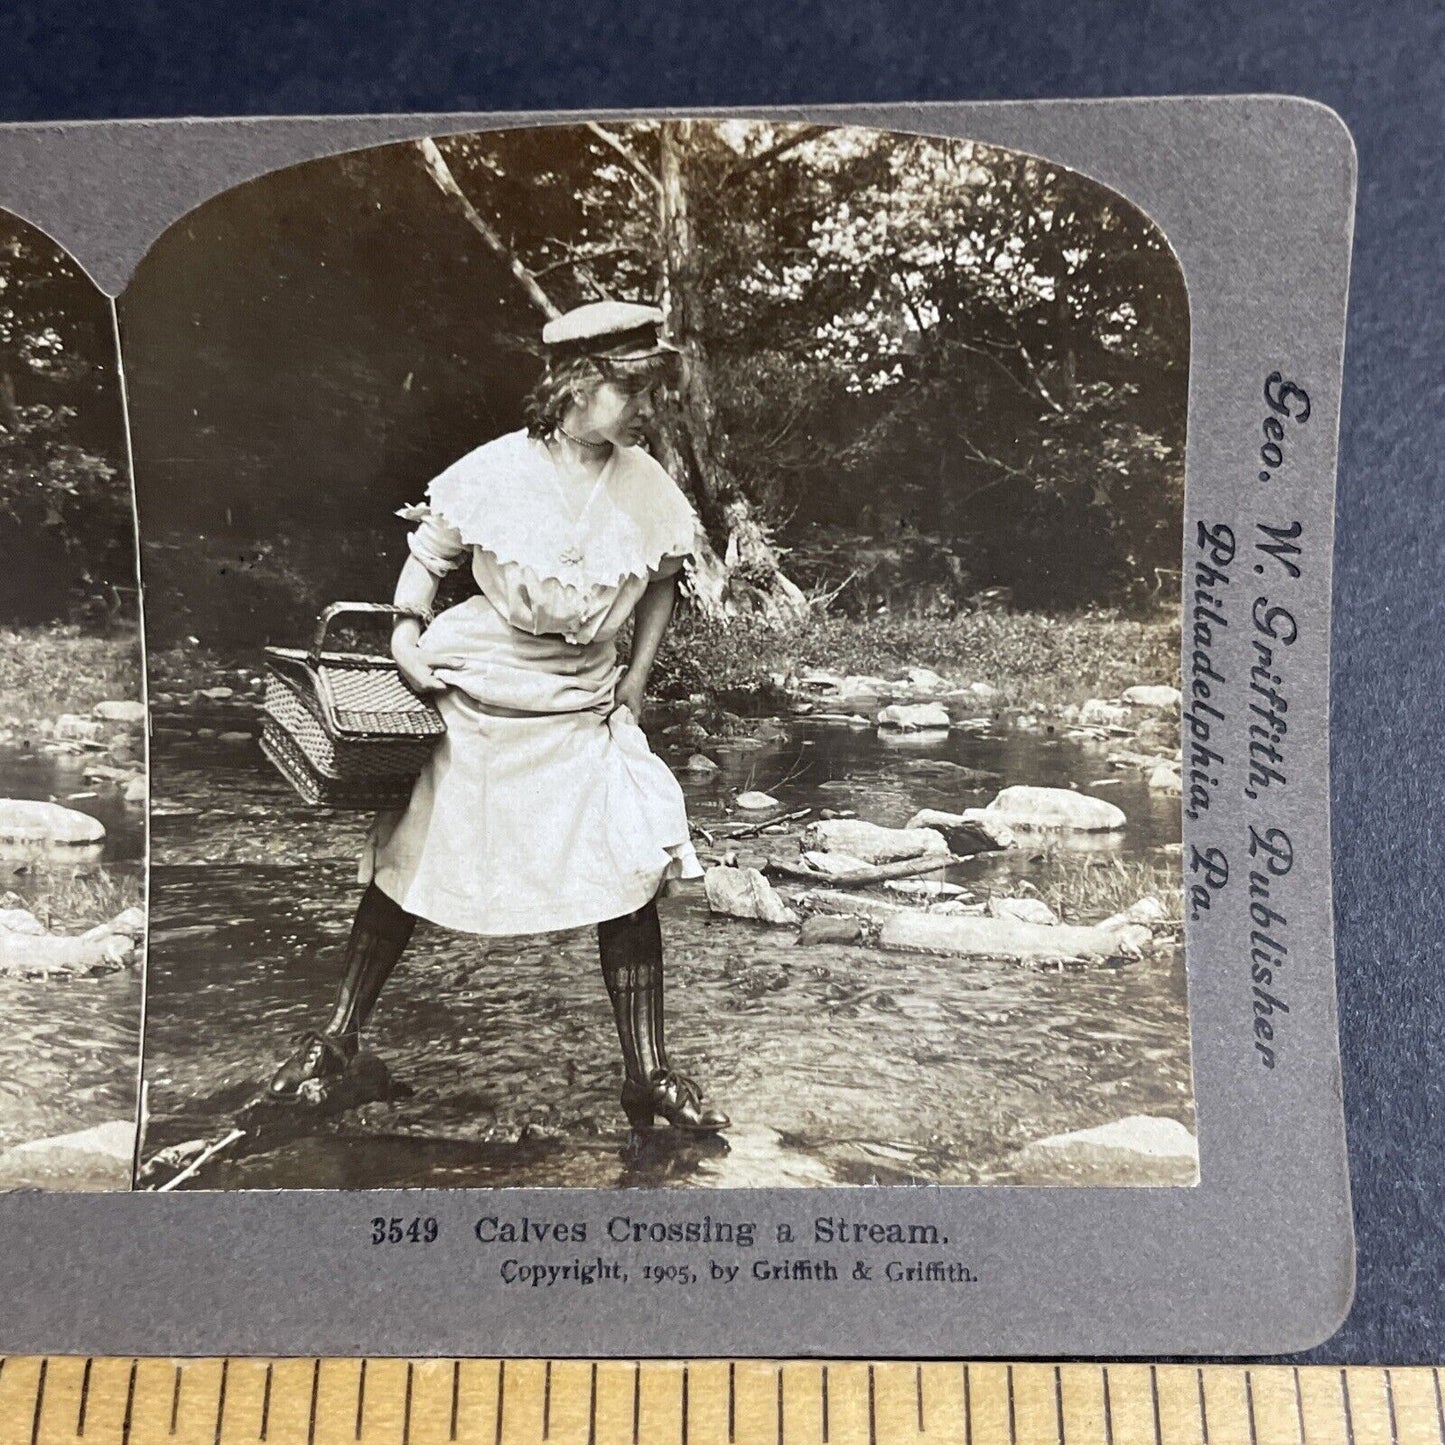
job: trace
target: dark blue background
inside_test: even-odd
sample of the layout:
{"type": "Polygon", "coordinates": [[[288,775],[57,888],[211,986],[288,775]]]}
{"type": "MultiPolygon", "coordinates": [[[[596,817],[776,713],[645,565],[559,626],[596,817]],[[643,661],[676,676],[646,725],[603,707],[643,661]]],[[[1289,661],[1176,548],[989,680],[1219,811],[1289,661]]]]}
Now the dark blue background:
{"type": "Polygon", "coordinates": [[[635,0],[628,4],[461,0],[240,0],[229,13],[217,4],[0,2],[0,120],[32,119],[1089,96],[1230,92],[1294,93],[1324,101],[1344,115],[1359,145],[1360,193],[1345,386],[1336,571],[1334,709],[1334,851],[1345,1080],[1359,1246],[1359,1294],[1350,1322],[1317,1358],[1392,1363],[1438,1360],[1445,1351],[1445,1192],[1442,933],[1441,705],[1445,700],[1440,453],[1445,447],[1445,204],[1445,5],[1424,0],[1367,4],[1024,0],[1020,3],[793,3],[776,0],[635,0]]]}

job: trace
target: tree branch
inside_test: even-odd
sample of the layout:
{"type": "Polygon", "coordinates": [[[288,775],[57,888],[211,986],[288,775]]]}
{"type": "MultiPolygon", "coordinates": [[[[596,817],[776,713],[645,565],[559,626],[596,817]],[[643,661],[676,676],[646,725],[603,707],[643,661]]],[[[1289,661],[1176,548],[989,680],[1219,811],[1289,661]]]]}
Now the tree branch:
{"type": "Polygon", "coordinates": [[[660,198],[662,191],[662,184],[660,179],[622,139],[595,122],[587,122],[586,128],[617,153],[638,176],[651,187],[660,198]]]}
{"type": "Polygon", "coordinates": [[[579,261],[576,265],[576,273],[579,278],[591,291],[597,300],[610,300],[614,299],[606,287],[601,283],[592,269],[586,262],[579,261]]]}
{"type": "Polygon", "coordinates": [[[549,241],[548,245],[554,244],[568,252],[562,258],[535,269],[534,275],[538,280],[556,271],[570,268],[585,268],[595,261],[628,254],[639,255],[644,254],[639,246],[621,245],[594,249],[570,248],[563,242],[549,241]]]}
{"type": "Polygon", "coordinates": [[[818,124],[803,127],[787,138],[776,143],[757,155],[740,162],[729,170],[722,183],[722,188],[726,189],[738,183],[748,175],[775,160],[790,150],[824,133],[827,128],[818,124]]]}
{"type": "Polygon", "coordinates": [[[1064,409],[1046,390],[1039,379],[1037,369],[1022,342],[1017,342],[1017,349],[1028,367],[1033,386],[1032,390],[993,353],[974,345],[952,337],[947,345],[992,363],[1021,393],[1028,397],[1041,399],[1058,414],[1063,415],[1064,409]]]}
{"type": "Polygon", "coordinates": [[[507,245],[496,230],[481,214],[462,190],[444,156],[431,138],[423,138],[416,143],[429,173],[443,193],[457,201],[467,222],[481,237],[490,250],[501,259],[535,305],[550,319],[560,316],[561,312],[542,289],[534,276],[507,245]]]}
{"type": "Polygon", "coordinates": [[[1038,365],[1034,361],[1027,348],[1020,339],[1018,350],[1029,369],[1034,386],[1041,397],[1057,414],[1064,415],[1065,407],[1056,400],[1044,385],[1038,365]]]}

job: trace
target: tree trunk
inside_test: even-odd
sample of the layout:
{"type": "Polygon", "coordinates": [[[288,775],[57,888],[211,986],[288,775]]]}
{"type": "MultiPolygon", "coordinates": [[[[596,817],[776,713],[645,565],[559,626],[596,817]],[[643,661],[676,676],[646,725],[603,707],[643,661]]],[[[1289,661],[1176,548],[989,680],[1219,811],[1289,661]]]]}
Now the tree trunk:
{"type": "Polygon", "coordinates": [[[456,201],[465,219],[489,248],[506,266],[533,303],[550,320],[562,314],[531,273],[481,214],[462,190],[444,156],[432,138],[423,138],[416,143],[428,171],[441,191],[456,201]]]}
{"type": "MultiPolygon", "coordinates": [[[[683,353],[679,405],[660,430],[659,459],[671,475],[689,482],[704,528],[695,562],[688,570],[686,587],[701,612],[716,618],[750,611],[778,620],[804,615],[808,609],[807,597],[782,572],[766,530],[728,472],[722,452],[710,367],[701,338],[696,255],[690,219],[687,161],[693,123],[664,123],[661,140],[661,176],[657,180],[662,244],[664,301],[670,337],[683,353]],[[713,539],[724,542],[725,558],[717,552],[713,539]]],[[[506,267],[535,306],[550,319],[560,313],[536,277],[465,195],[436,143],[425,138],[416,145],[436,186],[459,206],[466,221],[506,267]]],[[[595,124],[591,128],[644,175],[648,173],[633,151],[595,124]]]]}
{"type": "Polygon", "coordinates": [[[667,332],[682,354],[678,409],[659,445],[664,463],[675,475],[689,479],[704,527],[713,539],[726,539],[724,559],[710,548],[693,569],[692,590],[701,609],[715,616],[754,611],[777,620],[803,615],[809,606],[803,594],[782,572],[767,533],[727,468],[710,367],[704,344],[695,245],[691,222],[688,156],[693,136],[693,122],[664,122],[660,140],[660,222],[667,332]]]}

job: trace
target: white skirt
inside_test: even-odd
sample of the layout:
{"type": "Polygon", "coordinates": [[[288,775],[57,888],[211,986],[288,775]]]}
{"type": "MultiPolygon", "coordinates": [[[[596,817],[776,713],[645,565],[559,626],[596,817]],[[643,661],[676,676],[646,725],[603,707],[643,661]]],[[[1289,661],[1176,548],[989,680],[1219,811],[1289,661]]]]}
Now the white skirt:
{"type": "MultiPolygon", "coordinates": [[[[410,913],[453,929],[494,937],[574,928],[621,916],[648,903],[667,879],[703,876],[690,839],[682,790],[669,769],[653,752],[629,709],[565,711],[513,717],[487,712],[461,683],[437,700],[448,728],[415,785],[407,808],[377,815],[361,860],[359,880],[375,884],[410,913]]],[[[455,650],[459,639],[442,628],[444,613],[422,642],[431,651],[455,650]]],[[[537,679],[537,638],[527,638],[531,674],[537,679]]],[[[573,650],[556,638],[557,649],[573,650]]]]}

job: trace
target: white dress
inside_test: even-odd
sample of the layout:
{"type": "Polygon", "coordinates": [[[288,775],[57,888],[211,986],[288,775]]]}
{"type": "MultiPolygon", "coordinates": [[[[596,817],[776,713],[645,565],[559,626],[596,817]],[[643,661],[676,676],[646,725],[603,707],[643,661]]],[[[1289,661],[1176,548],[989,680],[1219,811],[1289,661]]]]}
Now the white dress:
{"type": "Polygon", "coordinates": [[[626,707],[613,707],[619,676],[614,639],[652,579],[676,572],[695,547],[697,518],[662,466],[639,448],[615,448],[591,490],[564,481],[545,445],[518,431],[488,443],[459,460],[429,484],[427,503],[399,513],[420,524],[408,540],[412,554],[430,574],[426,597],[397,599],[426,609],[440,577],[469,558],[481,594],[443,612],[422,632],[420,647],[449,689],[437,699],[448,729],[417,781],[407,808],[377,815],[361,861],[360,874],[413,914],[454,929],[494,936],[567,929],[620,916],[646,904],[669,877],[696,878],[703,873],[690,842],[682,791],[626,707]]]}

